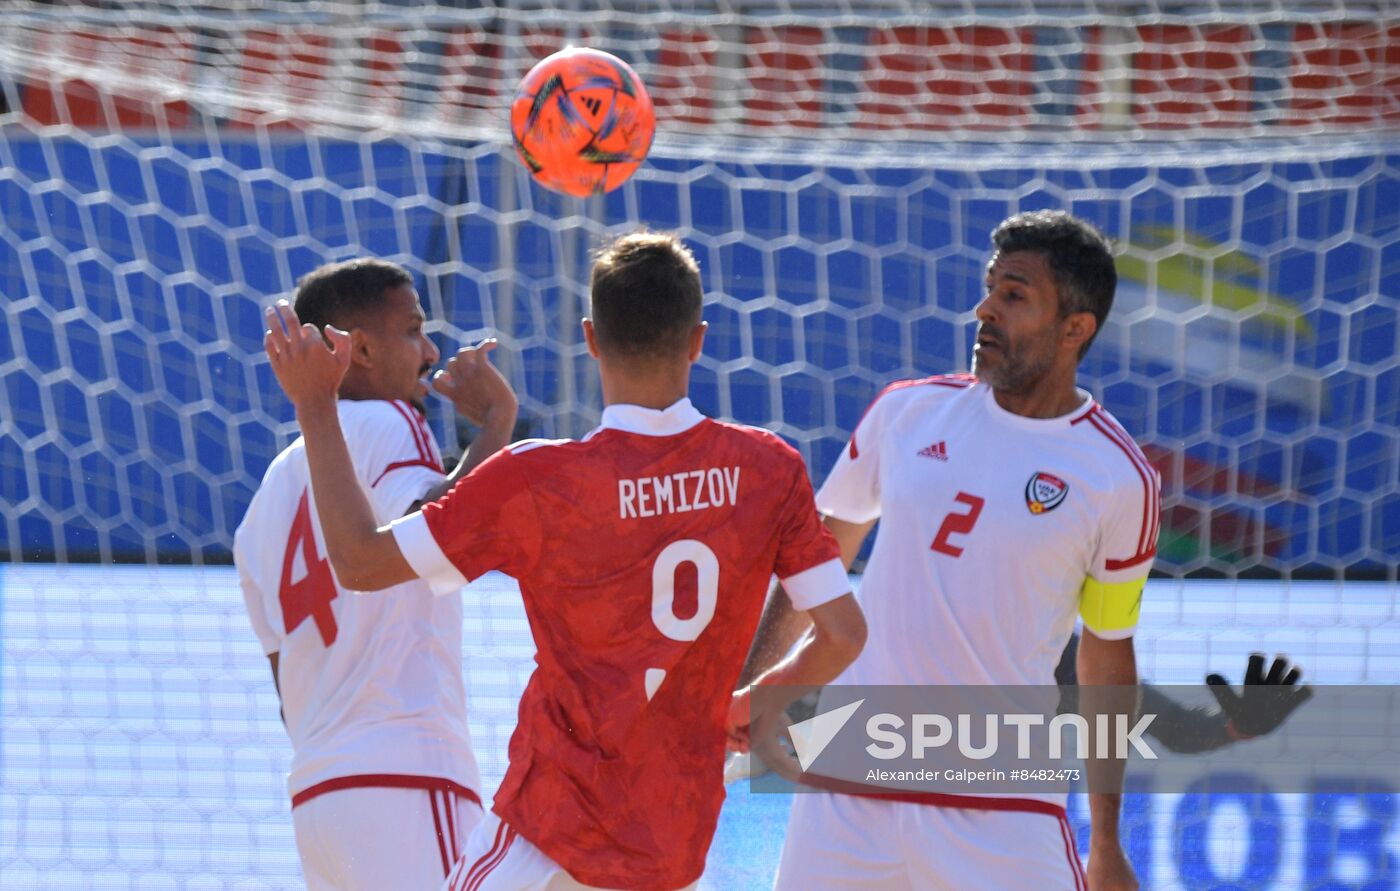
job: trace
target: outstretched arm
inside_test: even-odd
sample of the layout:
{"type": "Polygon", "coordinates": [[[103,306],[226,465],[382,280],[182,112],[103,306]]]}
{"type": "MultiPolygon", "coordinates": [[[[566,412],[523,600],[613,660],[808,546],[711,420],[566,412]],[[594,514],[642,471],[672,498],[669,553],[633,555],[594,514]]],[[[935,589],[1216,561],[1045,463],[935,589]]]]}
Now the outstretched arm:
{"type": "Polygon", "coordinates": [[[1238,742],[1270,734],[1285,722],[1292,713],[1312,696],[1312,689],[1298,683],[1303,671],[1282,654],[1275,656],[1268,673],[1263,670],[1267,658],[1260,652],[1249,656],[1240,693],[1236,694],[1223,675],[1212,673],[1205,679],[1221,708],[1212,711],[1202,707],[1191,708],[1175,702],[1163,691],[1146,684],[1142,688],[1142,712],[1158,715],[1147,731],[1173,752],[1195,754],[1217,750],[1238,742]]]}
{"type": "Polygon", "coordinates": [[[369,501],[361,487],[339,422],[336,393],[350,362],[350,334],[326,325],[325,340],[313,325],[301,325],[292,307],[284,300],[266,310],[269,329],[265,335],[265,347],[278,381],[293,404],[303,436],[315,499],[329,559],[341,585],[354,590],[380,590],[416,577],[389,530],[378,526],[369,501]]]}
{"type": "Polygon", "coordinates": [[[1141,713],[1156,716],[1145,732],[1163,744],[1168,750],[1182,754],[1195,754],[1219,749],[1233,742],[1227,731],[1226,720],[1221,712],[1202,707],[1189,707],[1173,700],[1161,688],[1143,682],[1141,700],[1141,713]]]}

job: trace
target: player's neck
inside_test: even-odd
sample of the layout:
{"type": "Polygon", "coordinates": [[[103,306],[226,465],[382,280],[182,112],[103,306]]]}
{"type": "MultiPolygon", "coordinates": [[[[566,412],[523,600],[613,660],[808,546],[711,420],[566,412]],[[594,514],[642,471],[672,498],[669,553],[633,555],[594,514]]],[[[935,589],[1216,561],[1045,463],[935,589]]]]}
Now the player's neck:
{"type": "Polygon", "coordinates": [[[689,364],[674,367],[649,364],[644,368],[625,363],[621,364],[599,361],[600,379],[604,405],[628,404],[662,411],[688,395],[689,377],[689,364]]]}
{"type": "Polygon", "coordinates": [[[993,394],[998,406],[1010,413],[1034,419],[1052,419],[1067,415],[1083,404],[1084,398],[1078,390],[1074,376],[1062,377],[1048,375],[1026,391],[1014,392],[993,388],[993,394]]]}
{"type": "Polygon", "coordinates": [[[344,400],[368,400],[389,398],[379,393],[371,381],[356,373],[356,369],[353,365],[347,372],[338,390],[338,398],[344,400]]]}

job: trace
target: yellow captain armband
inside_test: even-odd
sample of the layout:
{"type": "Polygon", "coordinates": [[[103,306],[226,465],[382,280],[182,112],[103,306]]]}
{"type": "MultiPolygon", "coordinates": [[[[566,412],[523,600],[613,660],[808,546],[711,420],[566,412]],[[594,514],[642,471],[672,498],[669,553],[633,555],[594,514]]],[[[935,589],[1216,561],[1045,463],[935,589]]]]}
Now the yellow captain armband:
{"type": "Polygon", "coordinates": [[[1083,584],[1080,594],[1080,615],[1086,627],[1099,636],[1109,638],[1128,636],[1120,632],[1131,632],[1138,623],[1146,577],[1124,582],[1105,583],[1088,576],[1083,584]]]}

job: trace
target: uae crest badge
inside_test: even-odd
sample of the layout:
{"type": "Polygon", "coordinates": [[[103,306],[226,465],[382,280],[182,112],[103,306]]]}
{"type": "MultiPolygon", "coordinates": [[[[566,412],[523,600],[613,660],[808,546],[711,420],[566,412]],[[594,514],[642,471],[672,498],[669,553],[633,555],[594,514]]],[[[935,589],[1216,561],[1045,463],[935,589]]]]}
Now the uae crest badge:
{"type": "Polygon", "coordinates": [[[1026,486],[1025,495],[1028,508],[1031,513],[1038,515],[1053,510],[1064,500],[1068,490],[1068,484],[1057,477],[1045,472],[1037,472],[1031,476],[1026,486]]]}

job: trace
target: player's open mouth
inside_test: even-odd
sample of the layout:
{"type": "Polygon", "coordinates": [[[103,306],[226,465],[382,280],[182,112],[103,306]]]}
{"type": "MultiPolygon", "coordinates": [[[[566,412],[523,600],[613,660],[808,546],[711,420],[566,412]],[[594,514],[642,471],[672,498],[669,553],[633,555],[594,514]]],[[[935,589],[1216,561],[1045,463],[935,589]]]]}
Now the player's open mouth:
{"type": "Polygon", "coordinates": [[[988,328],[984,327],[978,329],[975,345],[976,351],[983,351],[989,349],[996,349],[1004,351],[1003,339],[994,332],[988,328]]]}

